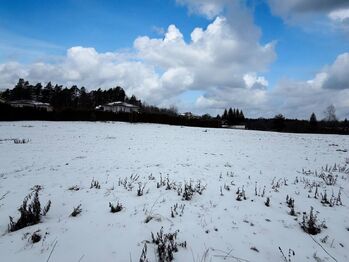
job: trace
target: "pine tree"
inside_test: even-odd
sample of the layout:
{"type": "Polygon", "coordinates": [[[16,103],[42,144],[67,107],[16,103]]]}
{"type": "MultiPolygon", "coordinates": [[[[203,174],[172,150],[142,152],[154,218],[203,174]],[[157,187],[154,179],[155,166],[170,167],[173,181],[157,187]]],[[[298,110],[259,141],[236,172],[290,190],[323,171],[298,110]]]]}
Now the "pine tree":
{"type": "Polygon", "coordinates": [[[228,114],[227,109],[225,109],[223,114],[222,117],[223,120],[227,120],[228,118],[228,114]]]}
{"type": "Polygon", "coordinates": [[[229,108],[228,115],[228,123],[231,125],[233,121],[234,117],[234,114],[232,108],[229,108]]]}

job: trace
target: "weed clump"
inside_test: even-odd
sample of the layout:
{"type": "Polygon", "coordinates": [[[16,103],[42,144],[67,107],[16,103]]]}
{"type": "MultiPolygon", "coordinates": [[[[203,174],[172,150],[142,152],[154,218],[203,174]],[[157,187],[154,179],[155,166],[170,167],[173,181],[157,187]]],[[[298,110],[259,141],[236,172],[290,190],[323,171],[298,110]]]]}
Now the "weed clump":
{"type": "Polygon", "coordinates": [[[237,194],[236,200],[239,201],[246,200],[247,198],[245,192],[244,187],[242,187],[241,191],[239,187],[237,191],[236,192],[236,196],[237,194]]]}
{"type": "Polygon", "coordinates": [[[182,200],[190,201],[194,195],[194,194],[198,193],[196,194],[202,195],[203,192],[206,188],[206,186],[201,185],[201,184],[200,180],[196,185],[194,185],[190,182],[191,183],[186,183],[184,184],[184,188],[182,196],[182,200]]]}
{"type": "Polygon", "coordinates": [[[137,190],[137,196],[143,196],[144,192],[144,191],[146,184],[141,184],[143,183],[139,182],[138,185],[139,186],[137,190]]]}
{"type": "Polygon", "coordinates": [[[90,189],[95,188],[96,189],[100,189],[101,188],[100,183],[96,180],[92,179],[90,187],[90,189]]]}
{"type": "Polygon", "coordinates": [[[291,249],[289,249],[288,256],[287,258],[286,256],[280,246],[279,249],[279,250],[282,256],[284,262],[290,262],[292,261],[292,257],[296,256],[295,255],[295,251],[291,249]]]}
{"type": "Polygon", "coordinates": [[[20,218],[15,222],[11,216],[10,217],[10,222],[8,226],[8,230],[9,232],[13,232],[21,229],[25,227],[30,226],[37,224],[41,222],[42,216],[46,216],[51,206],[51,202],[50,199],[44,208],[41,208],[41,204],[39,198],[39,188],[36,188],[33,192],[26,196],[18,210],[20,213],[20,218]],[[32,201],[29,203],[27,202],[32,201]]]}
{"type": "Polygon", "coordinates": [[[35,232],[31,235],[31,239],[32,243],[36,243],[40,241],[41,240],[41,236],[38,232],[37,230],[36,232],[35,232]]]}
{"type": "Polygon", "coordinates": [[[111,213],[115,213],[120,212],[123,208],[122,204],[119,202],[118,201],[116,205],[113,205],[110,201],[109,203],[110,211],[111,213]]]}
{"type": "Polygon", "coordinates": [[[183,215],[184,211],[185,204],[178,205],[178,203],[177,203],[172,207],[171,208],[171,217],[174,218],[178,215],[181,216],[183,215]]]}
{"type": "Polygon", "coordinates": [[[148,258],[147,257],[147,246],[145,242],[144,244],[141,255],[139,262],[149,262],[148,258]]]}
{"type": "Polygon", "coordinates": [[[71,217],[75,217],[81,213],[82,212],[81,205],[80,203],[78,206],[74,208],[72,213],[70,215],[71,217]]]}
{"type": "Polygon", "coordinates": [[[14,144],[26,144],[30,142],[30,140],[28,139],[17,139],[17,138],[13,140],[14,142],[14,144]]]}
{"type": "Polygon", "coordinates": [[[156,233],[155,237],[153,233],[151,233],[152,241],[157,247],[157,254],[160,262],[169,262],[174,260],[174,253],[178,252],[178,246],[184,247],[185,248],[187,244],[186,245],[186,241],[179,243],[176,241],[177,235],[178,230],[174,233],[163,233],[163,227],[159,230],[161,231],[156,233]]]}
{"type": "Polygon", "coordinates": [[[80,189],[81,188],[76,185],[73,186],[69,187],[68,190],[73,191],[79,191],[80,189]]]}
{"type": "Polygon", "coordinates": [[[317,217],[313,212],[313,207],[311,207],[309,216],[305,214],[303,216],[303,220],[301,224],[300,224],[303,230],[307,233],[313,235],[315,235],[321,232],[321,225],[318,225],[317,218],[317,217]]]}

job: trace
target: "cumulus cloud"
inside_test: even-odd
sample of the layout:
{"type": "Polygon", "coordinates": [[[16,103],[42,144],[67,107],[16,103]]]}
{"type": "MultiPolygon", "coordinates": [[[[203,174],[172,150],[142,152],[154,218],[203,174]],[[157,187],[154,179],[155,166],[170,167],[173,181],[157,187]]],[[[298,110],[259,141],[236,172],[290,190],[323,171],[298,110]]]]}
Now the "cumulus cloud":
{"type": "Polygon", "coordinates": [[[341,22],[345,22],[349,20],[349,8],[345,9],[340,9],[332,11],[327,15],[332,19],[332,20],[341,22]]]}
{"type": "Polygon", "coordinates": [[[272,0],[268,0],[271,6],[275,12],[282,15],[292,12],[304,13],[309,12],[328,12],[337,9],[347,7],[349,6],[348,0],[290,0],[286,1],[272,0]]]}
{"type": "MultiPolygon", "coordinates": [[[[324,67],[308,81],[300,81],[285,79],[277,84],[274,89],[270,89],[268,81],[263,75],[276,57],[274,42],[260,44],[261,31],[254,23],[250,11],[241,5],[241,1],[178,0],[178,3],[188,5],[190,10],[211,17],[217,15],[206,28],[195,28],[190,35],[190,39],[186,41],[180,29],[174,25],[169,25],[160,39],[143,36],[136,38],[132,48],[126,51],[110,52],[99,52],[95,49],[77,46],[68,49],[66,55],[53,62],[42,62],[26,64],[15,62],[0,64],[0,88],[10,88],[21,77],[33,82],[46,82],[50,81],[68,86],[75,84],[89,89],[108,88],[118,85],[122,86],[128,94],[134,94],[144,101],[161,106],[176,104],[183,108],[200,113],[208,112],[212,114],[222,113],[223,108],[238,107],[244,109],[245,114],[251,117],[267,116],[271,117],[278,113],[285,113],[287,117],[308,118],[313,111],[319,115],[328,104],[335,104],[339,117],[349,117],[349,53],[343,53],[332,64],[324,67]],[[179,98],[187,92],[201,94],[193,104],[187,104],[179,98]]],[[[300,13],[303,1],[278,1],[280,10],[295,10],[300,13]]],[[[328,11],[343,8],[342,1],[333,1],[338,4],[331,8],[324,4],[316,9],[328,11]]],[[[347,16],[339,13],[338,18],[347,16]]],[[[309,1],[306,10],[313,1],[309,1]]]]}
{"type": "Polygon", "coordinates": [[[275,108],[285,113],[289,117],[308,118],[311,113],[314,112],[320,115],[327,105],[334,104],[337,109],[338,116],[342,118],[349,116],[349,53],[343,53],[337,57],[333,64],[326,66],[315,75],[313,79],[306,81],[284,80],[279,83],[274,91],[270,92],[268,99],[270,104],[275,108]]]}
{"type": "Polygon", "coordinates": [[[194,13],[202,14],[208,17],[209,18],[213,18],[218,15],[222,13],[227,5],[232,3],[232,2],[236,0],[214,0],[216,1],[208,0],[175,0],[178,4],[187,6],[189,10],[189,12],[194,13]]]}
{"type": "Polygon", "coordinates": [[[281,16],[285,21],[293,23],[299,23],[306,22],[307,25],[311,21],[325,21],[327,16],[327,22],[332,22],[342,28],[347,29],[347,25],[349,14],[349,1],[345,0],[290,0],[286,1],[274,0],[268,0],[270,6],[272,11],[276,15],[281,16]]]}
{"type": "Polygon", "coordinates": [[[129,94],[134,94],[149,103],[153,103],[157,105],[170,105],[183,93],[197,90],[204,94],[206,104],[201,96],[195,105],[202,112],[209,112],[218,107],[206,101],[221,101],[221,106],[236,106],[236,102],[248,111],[248,104],[257,104],[261,101],[268,83],[261,75],[275,59],[274,43],[260,44],[260,30],[253,23],[252,15],[244,8],[229,1],[198,1],[192,6],[190,1],[181,1],[191,8],[199,8],[200,13],[216,15],[222,11],[220,6],[224,6],[228,3],[225,14],[217,17],[205,28],[195,28],[192,32],[189,41],[185,41],[184,37],[179,28],[174,25],[170,25],[164,34],[164,38],[151,38],[147,36],[138,37],[134,42],[133,49],[128,52],[113,52],[99,53],[94,48],[74,47],[68,49],[66,55],[55,63],[11,64],[4,64],[0,66],[0,80],[1,88],[11,87],[20,76],[34,82],[39,81],[44,82],[51,81],[67,85],[83,85],[89,89],[108,88],[117,85],[124,87],[129,94]],[[253,101],[245,104],[241,101],[248,101],[251,95],[253,101]]]}

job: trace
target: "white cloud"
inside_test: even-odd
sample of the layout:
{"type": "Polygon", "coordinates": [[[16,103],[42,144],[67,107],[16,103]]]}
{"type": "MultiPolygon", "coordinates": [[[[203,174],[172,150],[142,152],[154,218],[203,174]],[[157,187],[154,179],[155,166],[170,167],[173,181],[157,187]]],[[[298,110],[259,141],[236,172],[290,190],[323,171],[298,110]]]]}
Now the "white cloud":
{"type": "Polygon", "coordinates": [[[308,118],[312,112],[314,112],[321,116],[323,111],[328,105],[333,104],[336,106],[338,116],[342,118],[345,117],[349,117],[349,53],[343,53],[337,57],[333,64],[326,66],[316,74],[313,79],[306,81],[284,80],[280,82],[274,91],[270,92],[269,96],[269,100],[273,103],[273,107],[284,113],[289,117],[308,118]]]}
{"type": "Polygon", "coordinates": [[[298,14],[314,13],[318,12],[318,13],[322,12],[326,13],[337,9],[344,8],[349,6],[348,0],[289,0],[285,1],[275,0],[268,0],[269,3],[272,9],[276,14],[284,16],[290,16],[298,14]]]}
{"type": "Polygon", "coordinates": [[[349,8],[349,1],[345,0],[289,0],[285,1],[275,0],[268,0],[270,6],[273,13],[283,18],[286,22],[291,23],[301,24],[306,27],[313,26],[311,25],[318,27],[320,24],[322,28],[327,24],[329,25],[331,24],[345,30],[348,29],[347,25],[349,14],[348,12],[349,8]]]}
{"type": "MultiPolygon", "coordinates": [[[[214,114],[221,113],[225,107],[238,107],[243,109],[246,115],[252,117],[267,116],[271,117],[278,113],[283,113],[289,117],[308,118],[313,111],[320,117],[324,108],[329,104],[335,104],[339,117],[349,117],[349,54],[345,53],[338,56],[334,63],[324,67],[309,81],[282,80],[274,89],[270,90],[268,81],[263,74],[276,57],[274,43],[260,44],[261,31],[254,25],[251,13],[240,5],[240,1],[228,1],[206,1],[181,0],[180,3],[189,5],[192,11],[209,16],[219,13],[224,9],[224,15],[219,15],[205,28],[195,28],[190,35],[190,40],[186,42],[179,28],[171,24],[161,38],[151,38],[147,36],[141,36],[135,39],[133,48],[125,51],[98,53],[94,48],[74,47],[68,49],[65,56],[54,62],[43,62],[28,64],[22,64],[15,62],[0,64],[0,88],[10,88],[21,77],[33,82],[53,82],[69,86],[75,84],[91,89],[112,87],[118,85],[122,86],[128,94],[134,94],[146,102],[162,106],[176,104],[183,108],[202,113],[208,112],[214,114]],[[194,104],[186,104],[178,98],[188,92],[201,93],[194,104]]],[[[294,5],[302,2],[294,0],[280,5],[280,10],[297,9],[294,5]]],[[[344,17],[341,13],[336,15],[344,17]]]]}
{"type": "MultiPolygon", "coordinates": [[[[255,106],[263,100],[261,95],[268,84],[265,78],[260,76],[275,59],[274,43],[260,44],[260,30],[254,25],[251,13],[241,6],[229,1],[204,1],[203,14],[209,10],[218,10],[208,12],[214,14],[221,12],[221,5],[229,3],[225,16],[218,16],[205,28],[195,28],[191,34],[190,42],[185,41],[182,32],[174,25],[170,25],[162,38],[151,38],[147,36],[142,36],[137,38],[131,51],[110,52],[104,53],[97,52],[94,48],[74,47],[68,49],[66,55],[54,63],[16,64],[15,74],[4,73],[10,65],[5,64],[0,67],[0,80],[1,88],[11,87],[17,80],[19,76],[33,82],[45,82],[50,81],[66,85],[83,85],[89,89],[108,88],[117,85],[124,87],[128,94],[134,94],[146,102],[158,105],[169,105],[174,103],[180,95],[188,91],[198,90],[204,94],[206,100],[220,100],[224,106],[232,103],[237,103],[248,111],[249,104],[255,106]],[[249,101],[251,95],[254,102],[249,101]],[[248,101],[245,105],[242,101],[248,101]]],[[[212,112],[212,107],[200,102],[201,97],[193,108],[197,105],[201,112],[212,112]]],[[[229,106],[238,106],[233,104],[229,106]]]]}
{"type": "Polygon", "coordinates": [[[340,9],[332,11],[328,14],[329,18],[335,21],[344,22],[349,19],[349,8],[345,9],[340,9]]]}
{"type": "Polygon", "coordinates": [[[252,89],[265,89],[267,88],[269,84],[267,80],[262,76],[257,76],[256,73],[251,73],[249,74],[245,74],[243,78],[247,87],[247,88],[252,89]]]}
{"type": "Polygon", "coordinates": [[[175,0],[178,4],[187,6],[189,10],[189,12],[193,13],[202,14],[211,19],[222,13],[225,7],[233,2],[238,2],[235,0],[175,0]]]}

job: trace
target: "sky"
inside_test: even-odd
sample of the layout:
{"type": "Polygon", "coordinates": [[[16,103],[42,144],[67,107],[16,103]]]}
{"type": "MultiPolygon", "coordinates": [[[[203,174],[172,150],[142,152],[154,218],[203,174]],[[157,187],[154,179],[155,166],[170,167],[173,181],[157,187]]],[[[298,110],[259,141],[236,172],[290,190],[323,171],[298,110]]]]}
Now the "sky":
{"type": "Polygon", "coordinates": [[[75,85],[84,86],[89,90],[122,86],[129,96],[134,94],[146,103],[166,107],[175,105],[180,112],[190,111],[199,114],[209,113],[215,115],[230,107],[242,109],[247,117],[271,117],[280,113],[289,118],[308,119],[312,111],[321,119],[327,106],[333,104],[340,119],[349,118],[349,0],[125,0],[0,0],[0,89],[12,88],[20,77],[33,83],[50,81],[67,86],[75,85]]]}

